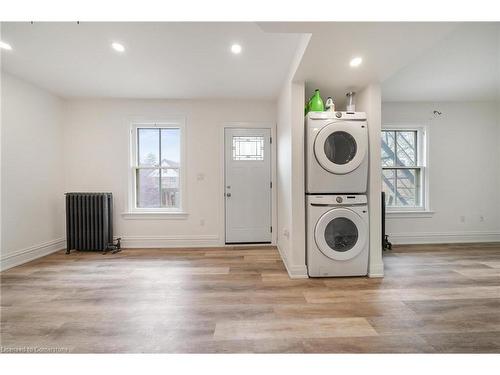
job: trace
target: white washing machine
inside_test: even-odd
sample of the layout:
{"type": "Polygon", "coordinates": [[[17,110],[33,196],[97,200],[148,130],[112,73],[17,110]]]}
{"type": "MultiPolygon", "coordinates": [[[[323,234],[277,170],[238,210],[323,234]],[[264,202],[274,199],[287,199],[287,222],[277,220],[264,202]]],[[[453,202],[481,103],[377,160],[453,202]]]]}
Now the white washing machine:
{"type": "Polygon", "coordinates": [[[365,112],[348,113],[344,112],[309,112],[306,118],[306,151],[306,193],[310,194],[345,193],[363,193],[367,192],[368,166],[368,132],[365,112]]]}
{"type": "Polygon", "coordinates": [[[307,265],[309,277],[360,276],[367,275],[368,269],[369,247],[369,222],[367,200],[366,195],[307,195],[307,265]]]}

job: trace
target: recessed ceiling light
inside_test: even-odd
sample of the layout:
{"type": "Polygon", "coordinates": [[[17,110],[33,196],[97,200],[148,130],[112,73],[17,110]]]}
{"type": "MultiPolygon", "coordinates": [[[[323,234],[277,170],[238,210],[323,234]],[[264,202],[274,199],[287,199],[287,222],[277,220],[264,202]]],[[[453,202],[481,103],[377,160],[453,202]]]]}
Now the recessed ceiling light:
{"type": "Polygon", "coordinates": [[[350,62],[350,66],[353,67],[358,67],[362,62],[362,58],[360,57],[357,57],[353,58],[350,62]]]}
{"type": "Polygon", "coordinates": [[[237,44],[233,44],[231,47],[231,52],[234,54],[240,54],[242,52],[242,48],[241,45],[237,44]]]}
{"type": "Polygon", "coordinates": [[[111,45],[111,46],[115,51],[119,52],[123,52],[125,51],[125,47],[120,43],[116,42],[113,42],[111,45]]]}
{"type": "Polygon", "coordinates": [[[0,48],[3,49],[8,50],[12,50],[12,49],[11,45],[5,42],[1,41],[0,42],[0,48]]]}

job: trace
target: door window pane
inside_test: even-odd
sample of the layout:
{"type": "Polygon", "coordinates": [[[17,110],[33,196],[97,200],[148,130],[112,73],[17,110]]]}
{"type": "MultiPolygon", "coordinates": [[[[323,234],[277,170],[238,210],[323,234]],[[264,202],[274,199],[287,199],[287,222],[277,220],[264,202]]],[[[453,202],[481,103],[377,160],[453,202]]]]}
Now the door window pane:
{"type": "Polygon", "coordinates": [[[161,207],[172,208],[179,208],[180,199],[179,182],[179,169],[169,169],[161,168],[161,207]]]}
{"type": "Polygon", "coordinates": [[[346,164],[352,160],[355,157],[357,149],[357,145],[355,140],[352,135],[346,132],[340,131],[336,131],[329,135],[325,141],[324,147],[324,151],[328,159],[334,163],[339,165],[346,164]]]}
{"type": "Polygon", "coordinates": [[[340,217],[341,218],[336,218],[329,222],[325,230],[325,239],[329,247],[336,251],[340,252],[344,252],[352,249],[355,245],[358,239],[358,231],[356,225],[350,220],[346,218],[340,217]]]}
{"type": "Polygon", "coordinates": [[[233,160],[237,161],[241,161],[245,160],[250,161],[260,161],[264,160],[264,137],[260,136],[233,136],[232,141],[232,152],[233,160]]]}
{"type": "Polygon", "coordinates": [[[159,185],[159,169],[136,169],[137,193],[137,207],[144,208],[154,208],[159,207],[160,198],[159,185]]]}
{"type": "Polygon", "coordinates": [[[138,145],[137,143],[138,155],[138,166],[157,166],[159,161],[159,129],[138,128],[137,131],[138,145]]]}

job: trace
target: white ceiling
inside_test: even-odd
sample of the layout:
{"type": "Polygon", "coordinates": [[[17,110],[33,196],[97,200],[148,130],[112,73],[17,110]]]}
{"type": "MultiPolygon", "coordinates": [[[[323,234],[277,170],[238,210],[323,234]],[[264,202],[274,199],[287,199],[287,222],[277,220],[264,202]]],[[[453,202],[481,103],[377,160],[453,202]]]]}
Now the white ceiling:
{"type": "Polygon", "coordinates": [[[403,68],[383,82],[382,91],[384,101],[470,101],[495,100],[498,96],[500,85],[500,30],[499,23],[469,23],[462,25],[421,55],[407,66],[403,68]]]}
{"type": "Polygon", "coordinates": [[[380,22],[376,23],[330,22],[206,23],[80,23],[1,23],[1,39],[13,45],[13,51],[2,51],[2,69],[65,97],[199,98],[275,98],[287,74],[299,44],[300,35],[312,34],[294,78],[306,82],[307,97],[316,88],[320,88],[323,97],[333,96],[340,107],[345,103],[345,92],[359,90],[372,82],[382,82],[383,99],[387,101],[404,101],[487,100],[498,94],[500,86],[500,24],[456,23],[380,22]],[[123,56],[110,49],[111,41],[120,41],[127,48],[123,56]],[[243,53],[237,56],[230,53],[230,45],[236,42],[243,46],[243,53]],[[356,69],[349,67],[349,61],[356,56],[363,57],[363,63],[356,69]]]}
{"type": "Polygon", "coordinates": [[[282,23],[260,24],[267,31],[312,33],[311,39],[295,75],[296,81],[306,81],[306,94],[308,98],[315,88],[320,88],[323,97],[333,96],[339,106],[343,106],[345,102],[345,92],[350,91],[357,91],[370,83],[383,81],[408,64],[456,28],[459,24],[453,23],[382,22],[375,23],[334,22],[332,23],[282,23]],[[350,68],[349,63],[354,56],[359,56],[363,58],[363,63],[357,68],[350,68]]]}
{"type": "Polygon", "coordinates": [[[122,97],[145,98],[222,98],[235,97],[258,98],[275,98],[288,71],[300,36],[292,34],[267,34],[254,23],[36,23],[5,23],[1,24],[1,39],[12,45],[13,51],[2,51],[2,69],[63,97],[122,97]],[[122,56],[110,48],[111,41],[118,41],[126,46],[126,51],[122,56]],[[231,43],[241,43],[243,50],[242,55],[233,55],[230,50],[231,43]]]}

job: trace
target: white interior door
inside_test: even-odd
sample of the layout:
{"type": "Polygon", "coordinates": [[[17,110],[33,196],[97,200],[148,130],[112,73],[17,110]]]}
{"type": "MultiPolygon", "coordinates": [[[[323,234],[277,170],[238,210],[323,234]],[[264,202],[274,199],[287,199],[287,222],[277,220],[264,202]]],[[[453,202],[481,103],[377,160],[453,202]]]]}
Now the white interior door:
{"type": "Polygon", "coordinates": [[[270,145],[271,129],[225,128],[225,221],[226,243],[252,243],[271,242],[271,188],[271,149],[270,145]]]}

